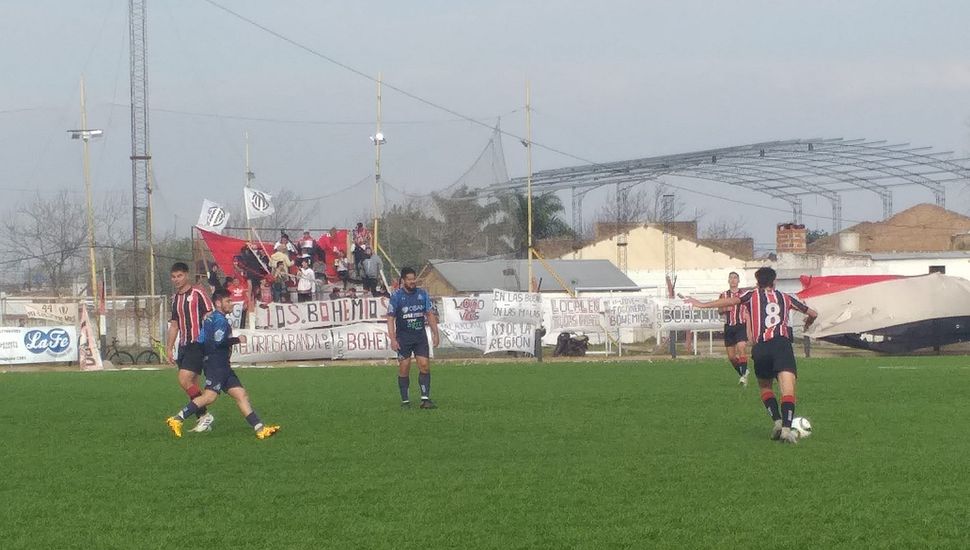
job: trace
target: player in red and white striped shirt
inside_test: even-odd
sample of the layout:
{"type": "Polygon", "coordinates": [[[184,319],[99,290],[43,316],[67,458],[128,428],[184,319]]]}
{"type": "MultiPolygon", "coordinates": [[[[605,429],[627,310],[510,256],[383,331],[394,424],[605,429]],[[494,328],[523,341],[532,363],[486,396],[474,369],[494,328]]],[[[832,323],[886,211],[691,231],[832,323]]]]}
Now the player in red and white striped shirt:
{"type": "MultiPolygon", "coordinates": [[[[747,387],[748,372],[746,350],[748,339],[746,322],[747,308],[740,304],[731,306],[727,306],[720,309],[725,318],[724,333],[724,343],[729,361],[739,376],[739,384],[747,387]]],[[[745,291],[739,288],[740,278],[738,272],[730,272],[729,277],[729,289],[721,294],[719,298],[740,297],[745,291]]]]}
{"type": "Polygon", "coordinates": [[[754,341],[752,356],[764,406],[774,421],[771,438],[793,443],[797,442],[797,435],[791,428],[795,407],[795,389],[797,374],[796,364],[791,342],[792,332],[789,322],[791,309],[796,309],[806,315],[805,327],[810,326],[817,316],[817,312],[793,296],[774,289],[776,271],[769,267],[762,267],[755,272],[758,288],[747,292],[738,297],[728,297],[704,303],[692,298],[687,299],[694,307],[717,308],[742,304],[748,309],[751,336],[754,341]],[[781,411],[773,390],[773,382],[776,378],[782,395],[781,411]]]}
{"type": "MultiPolygon", "coordinates": [[[[191,284],[188,274],[188,266],[182,262],[176,262],[171,269],[171,280],[175,293],[171,302],[172,314],[169,322],[167,344],[166,350],[169,356],[169,362],[178,365],[178,383],[191,400],[202,394],[198,381],[203,369],[203,349],[198,340],[203,321],[207,315],[213,311],[213,305],[207,293],[200,287],[191,284]],[[172,353],[178,340],[177,362],[172,353]]],[[[197,412],[198,423],[191,431],[200,432],[208,430],[214,420],[213,415],[203,408],[197,412]]]]}

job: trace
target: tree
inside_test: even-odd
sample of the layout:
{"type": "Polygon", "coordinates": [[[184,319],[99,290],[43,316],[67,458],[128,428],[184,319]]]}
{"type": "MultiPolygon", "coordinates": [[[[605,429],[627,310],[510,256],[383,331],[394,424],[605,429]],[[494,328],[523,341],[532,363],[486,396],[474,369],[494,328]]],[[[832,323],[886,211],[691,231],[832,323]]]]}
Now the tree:
{"type": "Polygon", "coordinates": [[[52,291],[58,295],[70,289],[71,284],[83,271],[83,253],[87,240],[87,221],[83,197],[63,190],[52,196],[43,197],[38,193],[26,202],[14,207],[13,211],[4,217],[0,239],[0,251],[6,259],[34,265],[42,270],[52,291]]]}
{"type": "Polygon", "coordinates": [[[704,239],[737,239],[750,237],[750,234],[746,228],[744,220],[741,218],[730,219],[724,218],[719,218],[713,222],[708,224],[701,232],[700,237],[704,239]]]}
{"type": "MultiPolygon", "coordinates": [[[[542,239],[562,237],[576,238],[576,234],[568,224],[560,217],[564,211],[564,207],[560,198],[552,193],[540,195],[533,195],[532,204],[532,222],[533,244],[542,239]]],[[[501,198],[502,211],[507,221],[505,234],[503,238],[510,251],[522,259],[528,256],[528,197],[522,193],[517,193],[501,198]]]]}
{"type": "MultiPolygon", "coordinates": [[[[596,223],[623,225],[643,223],[658,223],[663,221],[663,196],[672,193],[671,189],[660,179],[652,187],[640,186],[617,192],[610,192],[607,196],[606,202],[601,207],[596,218],[596,223]]],[[[682,216],[686,208],[686,204],[674,197],[673,219],[676,220],[682,216]]]]}
{"type": "Polygon", "coordinates": [[[813,229],[807,231],[806,236],[806,244],[810,244],[825,237],[829,236],[829,233],[827,231],[820,229],[813,229]]]}
{"type": "Polygon", "coordinates": [[[478,258],[507,252],[503,245],[502,236],[505,225],[499,217],[501,206],[499,202],[482,203],[466,186],[461,186],[448,197],[433,193],[431,198],[441,219],[440,245],[441,257],[455,259],[478,258]]]}

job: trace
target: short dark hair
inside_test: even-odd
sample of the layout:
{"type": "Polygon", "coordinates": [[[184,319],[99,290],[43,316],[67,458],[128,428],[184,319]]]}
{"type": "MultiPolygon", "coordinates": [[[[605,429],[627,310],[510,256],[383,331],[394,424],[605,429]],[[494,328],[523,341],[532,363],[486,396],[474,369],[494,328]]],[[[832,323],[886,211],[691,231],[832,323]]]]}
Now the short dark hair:
{"type": "Polygon", "coordinates": [[[224,299],[229,297],[230,295],[228,291],[224,289],[217,289],[212,293],[211,299],[213,302],[224,299]]]}
{"type": "Polygon", "coordinates": [[[171,268],[171,273],[179,272],[188,273],[189,269],[188,265],[184,262],[175,262],[171,268]]]}
{"type": "Polygon", "coordinates": [[[416,271],[413,268],[409,267],[405,267],[401,270],[400,275],[400,279],[404,279],[407,275],[412,274],[416,275],[416,271]]]}
{"type": "Polygon", "coordinates": [[[733,271],[729,273],[729,278],[731,275],[738,276],[740,279],[740,275],[737,272],[733,271]]]}
{"type": "Polygon", "coordinates": [[[755,272],[755,276],[759,288],[772,287],[776,279],[776,271],[770,267],[762,267],[755,272]]]}

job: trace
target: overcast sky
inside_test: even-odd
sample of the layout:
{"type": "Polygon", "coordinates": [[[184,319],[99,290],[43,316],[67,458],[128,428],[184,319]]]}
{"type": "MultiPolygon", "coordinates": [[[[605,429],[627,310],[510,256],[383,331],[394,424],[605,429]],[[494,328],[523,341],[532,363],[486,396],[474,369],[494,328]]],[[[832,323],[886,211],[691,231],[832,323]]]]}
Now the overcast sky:
{"type": "MultiPolygon", "coordinates": [[[[500,117],[505,131],[524,134],[525,82],[532,82],[534,140],[597,162],[627,159],[779,139],[826,137],[883,139],[968,154],[970,107],[970,1],[753,1],[659,2],[643,0],[553,1],[494,0],[475,2],[409,0],[352,2],[217,0],[241,14],[327,56],[426,99],[491,124],[500,117]]],[[[243,22],[202,0],[149,1],[149,64],[151,144],[156,178],[156,230],[188,233],[204,198],[238,201],[244,178],[244,131],[250,131],[257,186],[271,192],[286,186],[305,196],[322,196],[372,175],[375,83],[243,22]]],[[[82,189],[80,147],[64,131],[78,125],[78,78],[86,74],[90,127],[105,128],[107,137],[92,148],[96,192],[130,191],[130,165],[127,1],[121,0],[0,0],[0,69],[4,72],[0,89],[0,190],[9,198],[37,190],[82,189]]],[[[453,183],[472,163],[490,138],[490,131],[385,88],[383,169],[386,180],[411,193],[425,193],[453,183]]],[[[364,184],[325,203],[314,226],[348,225],[370,206],[372,188],[364,184]]],[[[775,221],[786,221],[784,211],[739,207],[729,215],[743,216],[757,243],[771,243],[775,221]]],[[[873,193],[846,194],[843,212],[847,220],[880,218],[881,204],[873,193]]],[[[690,180],[679,184],[784,210],[786,203],[724,185],[690,180]]],[[[808,226],[830,229],[828,202],[809,198],[804,206],[808,226]]],[[[678,190],[679,199],[715,218],[725,209],[714,199],[678,190]]],[[[525,175],[523,148],[508,137],[504,142],[510,176],[525,175]]],[[[934,200],[926,189],[896,190],[895,210],[934,200]]],[[[533,157],[536,170],[577,164],[575,160],[538,149],[533,157]]],[[[970,201],[962,185],[948,192],[948,206],[963,213],[970,201]]],[[[589,199],[585,217],[591,218],[605,191],[589,199]]]]}

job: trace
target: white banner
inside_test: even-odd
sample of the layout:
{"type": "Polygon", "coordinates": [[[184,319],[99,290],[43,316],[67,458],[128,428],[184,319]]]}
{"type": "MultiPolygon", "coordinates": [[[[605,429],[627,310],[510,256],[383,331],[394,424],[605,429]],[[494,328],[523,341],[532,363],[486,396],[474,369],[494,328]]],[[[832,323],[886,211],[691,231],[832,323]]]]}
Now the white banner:
{"type": "Polygon", "coordinates": [[[648,296],[625,296],[605,299],[606,319],[609,328],[633,328],[654,329],[657,323],[657,305],[654,299],[648,296]]]}
{"type": "Polygon", "coordinates": [[[0,328],[0,364],[23,364],[57,362],[69,362],[78,360],[78,349],[77,332],[75,326],[56,326],[37,328],[0,328]]]}
{"type": "Polygon", "coordinates": [[[439,331],[442,337],[456,347],[461,347],[478,349],[484,352],[486,348],[486,322],[461,322],[459,323],[445,323],[439,324],[439,331]]]}
{"type": "Polygon", "coordinates": [[[220,234],[228,223],[230,215],[223,207],[212,201],[204,199],[202,208],[197,226],[208,231],[220,234]]]}
{"type": "Polygon", "coordinates": [[[546,313],[544,326],[547,330],[547,334],[555,336],[562,332],[602,332],[602,316],[603,299],[594,297],[580,298],[548,298],[544,304],[546,313]]]}
{"type": "Polygon", "coordinates": [[[486,295],[463,297],[441,297],[441,323],[454,324],[491,320],[493,311],[493,295],[486,295]]]}
{"type": "Polygon", "coordinates": [[[723,328],[724,322],[720,312],[714,308],[695,308],[681,299],[656,299],[657,309],[657,323],[661,331],[682,330],[706,330],[723,328]]]}
{"type": "MultiPolygon", "coordinates": [[[[332,328],[334,344],[334,359],[368,359],[397,357],[396,352],[391,349],[390,342],[388,337],[386,324],[370,323],[357,324],[332,328]]],[[[431,341],[429,337],[429,346],[431,341]]]]}
{"type": "Polygon", "coordinates": [[[257,308],[252,314],[256,316],[256,329],[283,330],[304,330],[372,321],[386,322],[387,307],[387,297],[379,298],[348,298],[298,303],[270,303],[267,308],[257,308]]]}
{"type": "Polygon", "coordinates": [[[27,318],[32,319],[40,319],[53,321],[64,324],[76,324],[79,320],[77,303],[24,303],[23,305],[27,318]]]}
{"type": "Polygon", "coordinates": [[[79,363],[82,371],[99,371],[104,369],[101,355],[98,343],[98,339],[95,335],[94,327],[91,326],[91,322],[86,307],[82,306],[82,310],[79,339],[79,363]]]}
{"type": "Polygon", "coordinates": [[[493,312],[492,319],[507,322],[531,323],[537,325],[542,322],[541,294],[537,293],[506,291],[493,289],[493,312]]]}
{"type": "Polygon", "coordinates": [[[534,353],[535,347],[535,331],[537,327],[535,324],[497,321],[487,321],[486,326],[486,342],[485,353],[514,351],[519,352],[534,353]]]}
{"type": "Polygon", "coordinates": [[[244,187],[244,200],[248,219],[250,220],[271,215],[275,212],[275,208],[272,202],[272,195],[249,187],[244,187]]]}
{"type": "Polygon", "coordinates": [[[271,361],[298,360],[328,360],[334,357],[334,344],[332,334],[330,329],[300,331],[286,330],[244,330],[234,331],[234,335],[240,336],[245,335],[247,339],[246,343],[235,346],[232,355],[232,361],[244,363],[271,361]]]}

